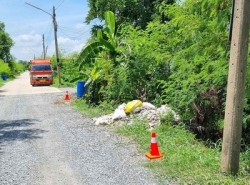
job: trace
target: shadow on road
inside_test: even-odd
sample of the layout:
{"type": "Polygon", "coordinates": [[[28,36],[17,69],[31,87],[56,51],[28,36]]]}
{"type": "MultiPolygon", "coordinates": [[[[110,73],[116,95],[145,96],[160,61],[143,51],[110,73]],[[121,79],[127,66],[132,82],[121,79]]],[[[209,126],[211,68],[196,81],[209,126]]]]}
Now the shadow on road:
{"type": "Polygon", "coordinates": [[[35,139],[40,139],[42,138],[41,134],[48,131],[40,129],[25,128],[34,124],[39,120],[33,119],[22,119],[20,120],[0,120],[0,155],[2,152],[2,148],[10,142],[17,141],[23,141],[35,139]]]}
{"type": "Polygon", "coordinates": [[[1,93],[7,92],[5,90],[1,90],[0,88],[0,93],[0,97],[4,97],[6,95],[2,95],[1,93]]]}

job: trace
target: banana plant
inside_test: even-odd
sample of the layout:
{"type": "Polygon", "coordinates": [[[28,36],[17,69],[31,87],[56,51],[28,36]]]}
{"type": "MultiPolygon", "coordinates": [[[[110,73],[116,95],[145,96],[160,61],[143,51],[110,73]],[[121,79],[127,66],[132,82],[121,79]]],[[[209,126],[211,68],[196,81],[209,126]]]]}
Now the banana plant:
{"type": "MultiPolygon", "coordinates": [[[[118,65],[116,60],[116,56],[119,54],[123,54],[119,48],[120,42],[119,44],[120,37],[121,35],[119,31],[116,31],[115,18],[114,13],[110,11],[106,11],[108,12],[105,12],[105,26],[103,31],[98,29],[97,34],[97,40],[89,44],[84,48],[83,48],[78,57],[76,61],[77,64],[79,64],[78,68],[79,72],[83,71],[83,68],[87,66],[89,67],[91,66],[93,67],[89,74],[89,78],[86,83],[86,85],[92,81],[92,80],[96,80],[98,77],[102,76],[101,73],[103,73],[105,80],[109,81],[110,76],[109,73],[111,67],[114,66],[118,65]],[[107,39],[107,40],[102,37],[104,33],[107,39]],[[97,67],[97,66],[101,66],[102,67],[97,67]]],[[[79,76],[78,78],[75,79],[79,79],[79,76]]]]}

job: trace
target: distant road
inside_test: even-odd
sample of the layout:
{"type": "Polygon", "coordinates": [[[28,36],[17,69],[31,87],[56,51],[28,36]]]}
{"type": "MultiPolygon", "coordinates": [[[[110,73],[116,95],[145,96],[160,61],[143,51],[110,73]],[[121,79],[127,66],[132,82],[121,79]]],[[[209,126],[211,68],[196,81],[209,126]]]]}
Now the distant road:
{"type": "Polygon", "coordinates": [[[16,95],[33,94],[50,93],[54,93],[63,92],[58,89],[53,87],[47,86],[38,86],[32,87],[30,84],[30,82],[29,71],[27,71],[23,73],[14,80],[7,83],[2,87],[0,87],[0,95],[16,95]]]}

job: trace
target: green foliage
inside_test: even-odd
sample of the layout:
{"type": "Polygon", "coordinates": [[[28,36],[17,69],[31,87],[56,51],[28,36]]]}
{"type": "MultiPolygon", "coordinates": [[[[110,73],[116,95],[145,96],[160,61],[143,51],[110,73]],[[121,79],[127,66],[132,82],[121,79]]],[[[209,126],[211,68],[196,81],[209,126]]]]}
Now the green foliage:
{"type": "Polygon", "coordinates": [[[91,98],[87,101],[94,104],[99,104],[99,101],[104,101],[106,97],[105,96],[106,88],[110,85],[113,78],[115,74],[112,73],[112,69],[120,65],[119,60],[117,60],[117,57],[123,54],[120,48],[120,31],[115,28],[115,17],[113,12],[107,11],[105,14],[106,21],[105,22],[105,26],[103,31],[99,30],[97,32],[97,36],[96,40],[90,43],[82,49],[77,59],[76,58],[76,63],[79,64],[79,74],[84,74],[88,76],[88,79],[86,83],[88,87],[86,98],[91,98]]]}
{"type": "Polygon", "coordinates": [[[9,62],[11,61],[13,57],[11,56],[10,51],[11,47],[15,44],[14,43],[10,37],[8,33],[5,32],[5,25],[4,23],[0,21],[0,59],[4,60],[5,62],[9,62]]]}
{"type": "Polygon", "coordinates": [[[78,100],[74,101],[72,105],[79,111],[83,114],[87,116],[94,117],[98,117],[105,114],[109,114],[113,111],[113,107],[111,107],[109,103],[103,104],[102,105],[104,106],[95,107],[97,106],[89,105],[89,103],[85,101],[87,100],[82,100],[76,99],[78,100]]]}
{"type": "Polygon", "coordinates": [[[108,11],[116,12],[115,16],[117,17],[117,21],[116,23],[117,27],[125,22],[132,24],[135,26],[141,27],[143,30],[147,25],[147,23],[151,21],[155,18],[156,18],[162,21],[162,22],[167,20],[166,16],[163,15],[165,14],[160,14],[157,10],[158,5],[162,2],[169,3],[167,4],[172,4],[176,1],[174,0],[136,0],[138,1],[130,0],[101,0],[97,1],[93,0],[88,0],[89,11],[87,16],[85,20],[85,22],[89,23],[96,18],[100,19],[101,20],[106,20],[104,13],[108,11]]]}
{"type": "Polygon", "coordinates": [[[79,76],[78,67],[75,61],[76,57],[77,59],[78,54],[79,53],[75,52],[66,55],[62,49],[60,49],[59,58],[59,63],[61,79],[61,84],[59,85],[57,66],[56,56],[54,55],[51,57],[48,56],[47,58],[51,60],[51,65],[52,65],[54,81],[53,85],[57,87],[59,86],[64,87],[75,87],[76,85],[75,81],[80,80],[82,80],[81,76],[79,76]],[[72,79],[76,79],[77,80],[72,80],[72,79]]]}
{"type": "MultiPolygon", "coordinates": [[[[105,25],[102,31],[97,31],[96,42],[100,43],[98,52],[91,52],[86,56],[93,60],[82,68],[94,80],[89,83],[86,102],[96,105],[104,103],[110,105],[114,105],[134,99],[151,102],[157,105],[168,103],[182,118],[183,124],[173,126],[171,117],[162,117],[160,121],[165,122],[157,130],[161,151],[167,155],[162,160],[147,164],[155,170],[160,170],[162,176],[168,175],[180,179],[183,184],[247,184],[249,180],[249,170],[250,116],[250,91],[246,91],[244,106],[241,163],[242,168],[238,176],[228,176],[219,173],[219,165],[222,131],[224,124],[224,114],[230,46],[228,42],[228,29],[231,10],[231,1],[225,0],[221,1],[217,0],[187,0],[174,4],[161,3],[157,5],[160,15],[167,17],[167,21],[161,21],[158,17],[147,23],[143,29],[130,25],[122,26],[118,33],[116,28],[114,38],[111,32],[112,28],[105,25]],[[196,138],[203,139],[208,147],[204,147],[202,143],[197,141],[196,138]],[[187,128],[196,134],[191,134],[186,130],[187,128]]],[[[144,152],[148,150],[149,136],[146,125],[136,124],[132,126],[126,126],[120,129],[127,135],[132,135],[142,146],[144,152]]],[[[250,78],[247,78],[246,89],[249,89],[250,78]]],[[[250,75],[250,68],[247,68],[247,75],[250,75]]],[[[115,17],[118,21],[120,18],[118,13],[115,17]]]]}
{"type": "Polygon", "coordinates": [[[11,73],[10,67],[9,67],[8,63],[6,63],[2,60],[0,58],[0,75],[8,75],[8,77],[11,73]]]}
{"type": "MultiPolygon", "coordinates": [[[[103,1],[93,4],[94,1],[89,1],[91,8],[89,16],[90,20],[97,15],[106,20],[104,25],[101,30],[96,31],[96,38],[81,51],[77,63],[80,67],[79,75],[87,81],[88,87],[86,98],[89,103],[98,105],[102,102],[110,102],[117,104],[135,99],[139,99],[143,101],[148,101],[157,105],[168,103],[181,117],[183,121],[189,129],[193,130],[198,138],[216,140],[221,138],[222,134],[226,93],[228,66],[230,47],[228,40],[228,28],[231,9],[231,1],[224,0],[220,1],[201,0],[195,1],[191,0],[187,0],[179,3],[170,3],[169,1],[153,4],[155,8],[151,15],[162,15],[166,18],[164,22],[156,16],[154,20],[146,24],[144,29],[126,24],[121,24],[122,15],[104,11],[110,6],[117,5],[112,8],[122,8],[123,1],[116,1],[115,4],[109,4],[111,1],[106,2],[108,6],[102,7],[98,6],[105,1],[103,1]],[[94,9],[94,5],[99,8],[101,10],[94,9]]],[[[249,132],[250,118],[249,120],[250,108],[249,104],[250,92],[246,92],[243,126],[243,136],[245,140],[250,142],[249,132]]],[[[250,84],[249,79],[247,79],[246,89],[250,84]]],[[[74,79],[78,79],[79,73],[74,79]]],[[[250,76],[249,68],[248,72],[250,76]]]]}
{"type": "MultiPolygon", "coordinates": [[[[168,61],[171,67],[170,72],[171,74],[167,81],[161,81],[164,92],[162,96],[164,100],[177,109],[183,120],[192,123],[191,127],[195,130],[198,126],[202,126],[206,132],[212,132],[220,129],[220,121],[224,115],[223,111],[225,99],[226,89],[229,54],[229,46],[227,45],[228,25],[228,18],[230,15],[230,9],[224,4],[228,1],[223,1],[223,7],[211,1],[192,1],[187,0],[181,5],[168,6],[163,4],[162,11],[172,19],[163,26],[168,36],[164,39],[168,44],[165,49],[171,52],[171,59],[168,61]]],[[[212,137],[202,133],[207,137],[212,137]]]]}
{"type": "Polygon", "coordinates": [[[25,65],[22,63],[11,61],[7,63],[0,59],[0,78],[2,74],[3,75],[7,75],[8,78],[13,78],[18,75],[22,72],[26,70],[25,65]]]}
{"type": "Polygon", "coordinates": [[[23,70],[28,70],[29,69],[29,65],[30,65],[28,61],[19,60],[18,63],[18,64],[22,64],[23,68],[23,70]]]}
{"type": "Polygon", "coordinates": [[[11,64],[11,72],[12,70],[11,76],[13,76],[13,77],[20,74],[22,72],[26,70],[25,66],[26,68],[25,64],[17,62],[16,62],[13,61],[8,63],[10,67],[11,64]]]}
{"type": "Polygon", "coordinates": [[[170,74],[170,66],[168,62],[171,58],[171,54],[167,51],[166,52],[165,40],[163,37],[164,33],[156,32],[160,30],[164,31],[162,26],[159,22],[155,22],[149,24],[147,29],[145,31],[136,29],[132,27],[128,27],[124,32],[128,33],[127,34],[125,42],[130,46],[133,52],[128,60],[127,65],[127,72],[128,78],[131,78],[131,86],[136,88],[137,94],[133,94],[134,98],[139,98],[143,100],[156,101],[156,97],[162,94],[161,88],[159,86],[160,79],[161,80],[167,81],[170,74]]]}

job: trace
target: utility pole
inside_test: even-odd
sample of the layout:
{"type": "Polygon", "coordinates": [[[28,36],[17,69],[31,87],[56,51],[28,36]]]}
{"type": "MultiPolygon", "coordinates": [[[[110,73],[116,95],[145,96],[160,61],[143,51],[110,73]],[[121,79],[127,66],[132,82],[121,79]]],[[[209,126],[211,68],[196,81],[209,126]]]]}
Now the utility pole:
{"type": "Polygon", "coordinates": [[[228,39],[230,45],[231,43],[232,35],[233,21],[234,11],[235,7],[234,9],[235,4],[235,0],[232,0],[232,7],[230,21],[229,34],[228,39]]]}
{"type": "Polygon", "coordinates": [[[47,54],[48,46],[47,44],[45,51],[45,57],[47,54]]]}
{"type": "Polygon", "coordinates": [[[57,24],[56,19],[55,8],[53,5],[53,15],[44,10],[40,8],[30,4],[26,2],[24,3],[29,4],[27,5],[31,6],[46,13],[47,14],[49,14],[52,18],[53,19],[54,31],[55,47],[56,57],[57,69],[57,73],[58,77],[59,85],[61,85],[60,67],[59,57],[58,50],[57,34],[57,24]]]}
{"type": "Polygon", "coordinates": [[[58,49],[57,34],[57,24],[56,19],[55,8],[53,5],[53,19],[54,29],[55,45],[56,56],[57,70],[58,75],[59,85],[61,85],[60,68],[59,54],[58,49]]]}
{"type": "Polygon", "coordinates": [[[237,174],[239,170],[239,163],[242,129],[243,103],[245,91],[246,73],[247,60],[248,50],[248,38],[249,34],[250,14],[250,0],[235,0],[234,9],[233,22],[232,35],[230,57],[227,90],[224,130],[223,133],[222,154],[221,163],[221,172],[224,172],[233,174],[237,174]]]}
{"type": "Polygon", "coordinates": [[[45,60],[46,57],[45,48],[44,37],[44,33],[42,37],[43,43],[43,56],[45,60]]]}

